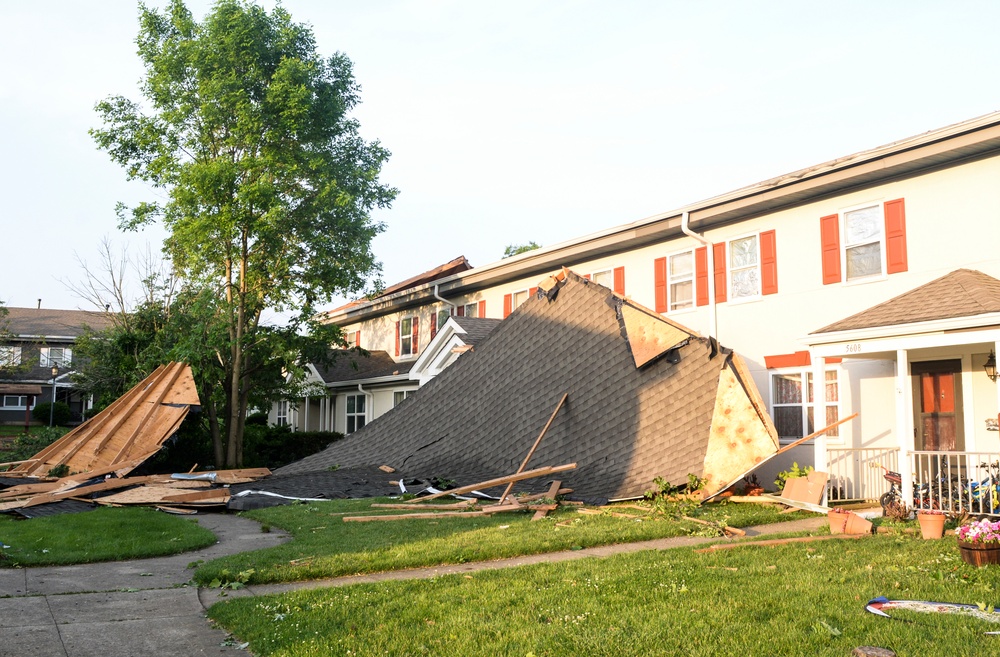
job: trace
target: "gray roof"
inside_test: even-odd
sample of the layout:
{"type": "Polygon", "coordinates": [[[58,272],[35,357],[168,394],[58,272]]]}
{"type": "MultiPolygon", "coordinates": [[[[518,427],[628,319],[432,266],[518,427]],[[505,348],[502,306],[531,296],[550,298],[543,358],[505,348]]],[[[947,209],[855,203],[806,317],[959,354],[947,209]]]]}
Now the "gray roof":
{"type": "Polygon", "coordinates": [[[959,269],[889,300],[813,332],[813,334],[881,327],[972,316],[1000,312],[1000,281],[977,270],[959,269]]]}
{"type": "Polygon", "coordinates": [[[24,308],[9,306],[7,315],[0,318],[0,325],[5,324],[8,331],[15,336],[54,336],[74,338],[81,336],[86,325],[98,331],[112,325],[109,317],[103,313],[90,311],[24,308]]]}
{"type": "Polygon", "coordinates": [[[356,348],[329,350],[334,360],[330,365],[314,365],[324,382],[328,384],[394,376],[399,376],[403,379],[408,379],[407,375],[413,364],[413,359],[396,363],[386,351],[375,351],[365,352],[356,348]]]}
{"type": "Polygon", "coordinates": [[[450,318],[462,328],[466,333],[460,337],[465,344],[474,346],[487,337],[503,321],[499,319],[477,318],[461,316],[455,316],[450,318]]]}
{"type": "MultiPolygon", "coordinates": [[[[641,495],[658,475],[679,484],[687,481],[687,473],[702,474],[721,370],[730,365],[731,355],[707,339],[689,333],[665,354],[637,368],[624,330],[622,304],[636,305],[570,272],[546,295],[542,290],[515,310],[485,341],[410,396],[396,408],[323,451],[276,470],[279,475],[325,470],[336,464],[345,467],[388,464],[405,476],[441,476],[465,484],[515,472],[564,392],[568,402],[558,414],[528,467],[578,463],[578,469],[556,476],[576,491],[573,496],[594,500],[641,495]],[[457,473],[475,473],[477,479],[460,481],[457,473]]],[[[649,310],[650,321],[668,323],[649,310]]]]}

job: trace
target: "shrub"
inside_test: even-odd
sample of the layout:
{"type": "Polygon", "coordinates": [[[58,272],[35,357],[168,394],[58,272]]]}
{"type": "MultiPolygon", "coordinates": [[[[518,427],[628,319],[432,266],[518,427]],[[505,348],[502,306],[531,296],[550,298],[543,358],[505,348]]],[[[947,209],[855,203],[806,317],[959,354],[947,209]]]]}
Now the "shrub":
{"type": "MultiPolygon", "coordinates": [[[[56,401],[54,407],[51,411],[54,426],[67,426],[72,417],[72,413],[68,405],[63,402],[56,401]]],[[[32,418],[36,421],[48,425],[50,418],[50,409],[53,405],[49,402],[36,404],[32,411],[32,418]]]]}
{"type": "Polygon", "coordinates": [[[793,462],[792,466],[787,470],[777,473],[774,483],[779,493],[783,490],[785,483],[788,478],[803,477],[807,475],[814,470],[813,466],[807,466],[804,468],[800,468],[796,462],[793,462]]]}
{"type": "Polygon", "coordinates": [[[343,438],[343,434],[335,432],[292,432],[289,427],[246,425],[244,435],[244,467],[262,467],[275,468],[295,461],[322,450],[335,441],[343,438]]]}

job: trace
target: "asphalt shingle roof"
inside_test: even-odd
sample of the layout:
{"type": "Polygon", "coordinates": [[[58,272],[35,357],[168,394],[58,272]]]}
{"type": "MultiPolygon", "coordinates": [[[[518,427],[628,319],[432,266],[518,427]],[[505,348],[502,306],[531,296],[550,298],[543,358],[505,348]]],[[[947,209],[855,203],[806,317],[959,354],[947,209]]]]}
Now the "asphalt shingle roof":
{"type": "Polygon", "coordinates": [[[96,330],[101,330],[110,326],[110,320],[103,313],[78,310],[67,310],[9,307],[7,315],[0,318],[0,323],[5,323],[8,331],[15,336],[55,336],[75,338],[83,334],[84,327],[88,326],[96,330]]]}
{"type": "Polygon", "coordinates": [[[474,346],[487,337],[500,324],[502,320],[485,318],[473,318],[461,316],[451,317],[466,333],[460,337],[465,344],[474,346]]]}
{"type": "Polygon", "coordinates": [[[813,334],[899,325],[1000,312],[1000,280],[975,270],[959,269],[889,300],[817,330],[813,334]]]}
{"type": "Polygon", "coordinates": [[[414,360],[395,362],[386,351],[371,351],[366,353],[356,349],[339,349],[330,351],[335,360],[329,365],[314,365],[325,383],[332,383],[370,379],[398,375],[406,375],[412,367],[414,360]]]}
{"type": "Polygon", "coordinates": [[[620,316],[621,299],[605,288],[569,272],[547,297],[542,290],[515,310],[490,336],[394,409],[324,451],[276,470],[279,475],[325,470],[336,464],[343,467],[389,464],[403,476],[455,478],[455,473],[475,473],[479,479],[455,482],[461,485],[514,473],[565,391],[569,399],[550,427],[528,467],[577,463],[579,468],[559,476],[578,498],[594,500],[641,495],[658,475],[676,483],[687,482],[687,473],[702,473],[721,369],[729,361],[729,351],[715,349],[709,340],[695,336],[671,352],[674,357],[662,357],[636,369],[620,316]]]}

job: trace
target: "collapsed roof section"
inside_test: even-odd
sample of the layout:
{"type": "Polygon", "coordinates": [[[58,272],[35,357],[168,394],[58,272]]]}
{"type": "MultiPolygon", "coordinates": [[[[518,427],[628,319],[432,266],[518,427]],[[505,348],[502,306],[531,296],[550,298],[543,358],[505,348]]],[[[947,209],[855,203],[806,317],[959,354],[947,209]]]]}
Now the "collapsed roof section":
{"type": "Polygon", "coordinates": [[[406,474],[456,478],[459,474],[474,473],[481,479],[507,474],[516,468],[564,392],[569,397],[532,458],[535,464],[578,463],[577,469],[562,478],[583,499],[636,497],[651,488],[655,477],[682,484],[690,473],[703,478],[709,494],[725,488],[777,449],[778,437],[755,386],[739,356],[708,339],[565,269],[539,285],[539,291],[471,350],[393,410],[328,449],[277,470],[276,475],[326,470],[335,465],[347,467],[387,464],[406,474]]]}
{"type": "Polygon", "coordinates": [[[93,477],[113,473],[120,477],[131,471],[155,454],[177,430],[191,408],[200,404],[190,366],[174,362],[159,367],[148,377],[100,413],[71,431],[28,460],[5,473],[4,477],[45,477],[55,468],[65,465],[69,473],[85,473],[93,477]]]}

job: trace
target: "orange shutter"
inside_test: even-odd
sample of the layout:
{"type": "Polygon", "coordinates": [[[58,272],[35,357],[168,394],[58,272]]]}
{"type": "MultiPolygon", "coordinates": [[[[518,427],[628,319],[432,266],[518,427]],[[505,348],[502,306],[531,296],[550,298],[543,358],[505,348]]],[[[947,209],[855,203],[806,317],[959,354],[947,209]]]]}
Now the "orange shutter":
{"type": "Polygon", "coordinates": [[[591,274],[586,274],[582,277],[589,281],[591,280],[591,274]]]}
{"type": "Polygon", "coordinates": [[[360,347],[361,343],[360,330],[359,330],[354,334],[356,335],[355,346],[360,347]]]}
{"type": "Polygon", "coordinates": [[[396,331],[395,350],[395,354],[397,357],[400,356],[400,324],[401,324],[398,320],[396,323],[396,331]]]}
{"type": "Polygon", "coordinates": [[[721,243],[713,244],[714,272],[714,278],[716,303],[722,303],[727,300],[726,259],[726,243],[721,243]]]}
{"type": "Polygon", "coordinates": [[[884,203],[885,233],[886,239],[887,271],[888,275],[908,271],[904,199],[898,199],[884,203]]]}
{"type": "Polygon", "coordinates": [[[503,317],[506,318],[511,314],[512,310],[512,295],[507,293],[504,297],[504,306],[503,317]]]}
{"type": "Polygon", "coordinates": [[[835,214],[821,218],[822,271],[822,280],[824,285],[839,283],[841,279],[841,261],[839,237],[839,215],[835,214]]]}
{"type": "Polygon", "coordinates": [[[415,354],[418,353],[418,347],[419,317],[414,316],[412,320],[412,341],[411,354],[415,354]]]}
{"type": "Polygon", "coordinates": [[[695,276],[696,302],[697,306],[704,306],[709,304],[709,293],[708,289],[709,285],[707,255],[707,247],[696,248],[694,253],[695,265],[695,276]]]}
{"type": "Polygon", "coordinates": [[[430,339],[433,340],[436,335],[437,331],[437,311],[432,311],[430,319],[430,339]]]}
{"type": "Polygon", "coordinates": [[[613,270],[613,277],[614,293],[624,296],[625,292],[625,280],[624,267],[618,267],[613,270]]]}
{"type": "Polygon", "coordinates": [[[486,317],[486,300],[480,300],[478,304],[478,315],[481,319],[486,317]]]}
{"type": "Polygon", "coordinates": [[[764,232],[760,233],[761,275],[761,291],[762,295],[776,294],[778,290],[776,254],[776,239],[774,230],[764,232]]]}
{"type": "Polygon", "coordinates": [[[464,305],[460,305],[456,308],[455,315],[456,315],[460,317],[463,317],[465,313],[464,309],[464,305]]]}
{"type": "Polygon", "coordinates": [[[538,288],[537,287],[533,287],[529,289],[529,298],[535,296],[537,292],[538,288]]]}
{"type": "Polygon", "coordinates": [[[666,257],[654,259],[654,299],[656,313],[666,313],[668,309],[667,299],[666,257]]]}

